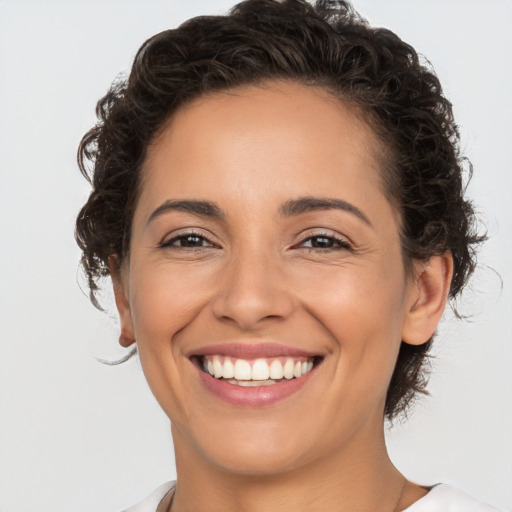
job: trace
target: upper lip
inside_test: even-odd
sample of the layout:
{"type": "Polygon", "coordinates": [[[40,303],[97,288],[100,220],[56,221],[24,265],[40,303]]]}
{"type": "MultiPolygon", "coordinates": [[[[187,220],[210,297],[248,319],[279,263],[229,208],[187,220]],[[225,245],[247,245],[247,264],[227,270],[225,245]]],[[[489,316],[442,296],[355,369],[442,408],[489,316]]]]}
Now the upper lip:
{"type": "Polygon", "coordinates": [[[223,343],[207,345],[193,350],[189,353],[189,357],[211,355],[218,355],[231,357],[241,359],[250,359],[280,357],[297,357],[312,358],[320,355],[319,352],[315,353],[289,346],[276,343],[265,343],[253,344],[246,342],[232,342],[228,343],[223,343]]]}

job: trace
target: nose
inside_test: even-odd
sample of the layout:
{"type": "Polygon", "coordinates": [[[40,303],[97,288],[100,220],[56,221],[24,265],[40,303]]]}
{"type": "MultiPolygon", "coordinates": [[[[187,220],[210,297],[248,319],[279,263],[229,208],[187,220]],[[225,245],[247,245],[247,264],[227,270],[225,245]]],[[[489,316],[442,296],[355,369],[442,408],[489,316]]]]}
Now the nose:
{"type": "Polygon", "coordinates": [[[269,322],[283,320],[291,315],[294,307],[294,301],[289,289],[286,285],[285,273],[280,263],[270,256],[260,251],[246,251],[244,255],[240,254],[234,256],[231,262],[225,266],[221,279],[221,285],[212,302],[213,313],[218,320],[234,324],[243,331],[256,331],[268,325],[269,322]]]}

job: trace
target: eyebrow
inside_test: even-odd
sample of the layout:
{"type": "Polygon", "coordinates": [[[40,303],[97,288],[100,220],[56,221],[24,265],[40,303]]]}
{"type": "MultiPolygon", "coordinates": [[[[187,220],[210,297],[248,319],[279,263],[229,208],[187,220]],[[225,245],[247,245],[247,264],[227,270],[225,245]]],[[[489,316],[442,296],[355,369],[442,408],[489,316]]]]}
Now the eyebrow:
{"type": "Polygon", "coordinates": [[[226,216],[224,212],[213,202],[200,200],[167,200],[163,203],[152,212],[148,219],[147,224],[150,223],[158,217],[170,211],[180,211],[190,213],[201,216],[219,219],[224,219],[226,216]]]}
{"type": "MultiPolygon", "coordinates": [[[[373,226],[368,218],[362,211],[352,204],[342,200],[334,198],[317,197],[307,196],[287,201],[280,207],[279,212],[280,216],[289,217],[294,216],[313,211],[320,210],[336,209],[348,212],[354,215],[370,226],[373,226]]],[[[160,216],[171,211],[180,211],[206,217],[218,219],[225,219],[226,215],[221,208],[211,201],[197,200],[167,200],[152,212],[147,221],[148,224],[160,216]]]]}
{"type": "Polygon", "coordinates": [[[371,222],[365,214],[358,208],[352,204],[342,200],[334,198],[316,197],[308,196],[306,197],[302,197],[288,201],[281,206],[279,213],[283,216],[288,217],[298,215],[309,212],[319,210],[337,209],[345,211],[354,215],[367,224],[367,225],[372,226],[371,222]]]}

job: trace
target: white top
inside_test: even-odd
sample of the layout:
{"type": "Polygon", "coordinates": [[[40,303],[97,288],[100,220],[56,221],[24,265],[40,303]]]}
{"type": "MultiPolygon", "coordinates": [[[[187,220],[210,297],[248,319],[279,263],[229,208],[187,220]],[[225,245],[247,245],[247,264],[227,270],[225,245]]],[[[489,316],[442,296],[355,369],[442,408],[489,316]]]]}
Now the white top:
{"type": "MultiPolygon", "coordinates": [[[[499,512],[498,509],[477,501],[455,487],[445,484],[438,484],[433,487],[428,494],[403,511],[404,512],[499,512]]],[[[158,506],[162,499],[175,487],[175,481],[163,484],[159,487],[141,502],[127,509],[122,512],[156,512],[158,506]]]]}
{"type": "Polygon", "coordinates": [[[474,499],[455,487],[445,484],[438,484],[433,486],[429,493],[406,509],[402,512],[499,512],[498,509],[478,501],[474,499]]]}

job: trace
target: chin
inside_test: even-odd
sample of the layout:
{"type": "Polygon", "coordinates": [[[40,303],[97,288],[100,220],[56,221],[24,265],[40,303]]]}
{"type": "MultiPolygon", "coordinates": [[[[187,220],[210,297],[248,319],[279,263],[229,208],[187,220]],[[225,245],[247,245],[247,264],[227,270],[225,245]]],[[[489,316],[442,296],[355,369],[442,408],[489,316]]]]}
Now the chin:
{"type": "Polygon", "coordinates": [[[207,454],[214,465],[227,472],[240,475],[251,476],[273,476],[290,472],[297,469],[306,464],[302,455],[300,459],[297,458],[298,449],[290,453],[288,450],[284,451],[282,449],[268,450],[262,450],[255,446],[247,446],[240,449],[233,450],[230,454],[211,453],[207,454]]]}
{"type": "Polygon", "coordinates": [[[209,460],[211,465],[221,470],[240,475],[247,475],[260,476],[281,474],[296,469],[309,462],[313,457],[308,457],[308,453],[312,451],[305,445],[305,439],[308,439],[307,432],[276,421],[268,422],[268,420],[255,422],[246,420],[236,424],[219,421],[212,427],[207,430],[196,431],[189,439],[194,446],[189,445],[199,458],[209,460]]]}

